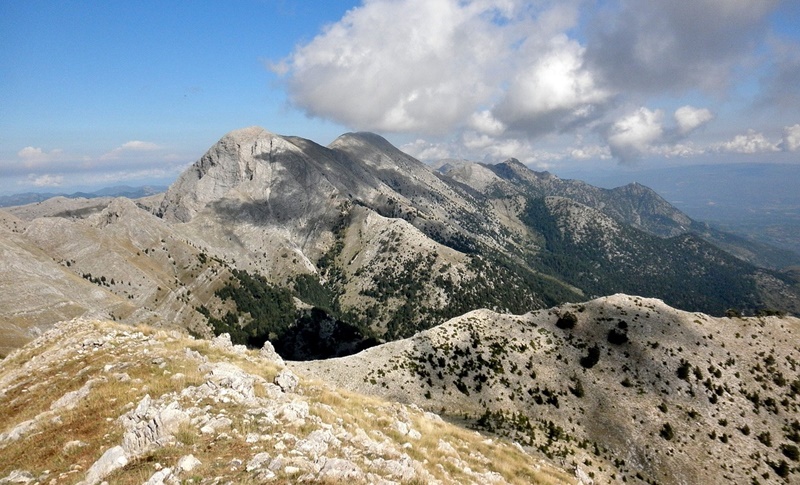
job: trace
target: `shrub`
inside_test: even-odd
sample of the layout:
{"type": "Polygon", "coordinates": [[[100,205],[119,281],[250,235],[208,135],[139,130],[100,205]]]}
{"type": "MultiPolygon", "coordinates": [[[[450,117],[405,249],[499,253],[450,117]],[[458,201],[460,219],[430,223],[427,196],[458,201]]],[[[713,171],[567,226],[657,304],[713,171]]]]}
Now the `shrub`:
{"type": "Polygon", "coordinates": [[[676,373],[679,378],[683,380],[688,380],[692,367],[690,363],[682,359],[681,364],[677,370],[676,373]]]}
{"type": "Polygon", "coordinates": [[[670,424],[671,423],[664,423],[659,433],[661,437],[668,441],[672,440],[674,437],[674,432],[670,424]]]}
{"type": "Polygon", "coordinates": [[[794,461],[798,461],[800,458],[800,452],[797,446],[789,444],[782,444],[781,449],[782,453],[788,458],[794,461]]]}
{"type": "Polygon", "coordinates": [[[577,318],[574,314],[570,312],[566,312],[563,316],[560,316],[556,323],[556,327],[563,329],[570,329],[574,328],[577,322],[577,318]]]}
{"type": "Polygon", "coordinates": [[[629,339],[625,331],[620,330],[616,328],[613,328],[608,331],[607,338],[608,342],[612,344],[619,345],[626,343],[629,339]]]}
{"type": "Polygon", "coordinates": [[[580,364],[585,368],[591,368],[595,366],[599,362],[600,354],[600,350],[598,346],[594,345],[588,349],[588,354],[580,359],[580,364]]]}
{"type": "Polygon", "coordinates": [[[574,386],[569,387],[569,391],[574,395],[579,398],[583,397],[585,395],[585,391],[581,380],[576,377],[572,378],[574,386]]]}
{"type": "Polygon", "coordinates": [[[773,461],[768,461],[769,466],[774,470],[777,475],[784,478],[788,477],[790,470],[788,464],[785,460],[781,460],[779,463],[771,462],[773,461]]]}

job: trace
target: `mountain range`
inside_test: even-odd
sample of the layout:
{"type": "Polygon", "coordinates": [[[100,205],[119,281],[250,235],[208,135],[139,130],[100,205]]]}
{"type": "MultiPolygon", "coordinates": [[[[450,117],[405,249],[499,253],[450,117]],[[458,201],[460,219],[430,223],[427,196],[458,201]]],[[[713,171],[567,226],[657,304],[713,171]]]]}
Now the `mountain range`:
{"type": "Polygon", "coordinates": [[[724,461],[727,447],[742,445],[735,455],[759,474],[736,470],[719,471],[733,480],[793,475],[792,421],[797,390],[790,376],[800,356],[792,341],[798,320],[785,314],[800,314],[800,281],[787,252],[728,234],[691,219],[641,183],[606,189],[532,170],[513,158],[495,165],[449,160],[430,168],[373,133],[347,133],[325,147],[308,140],[251,127],[228,133],[163,193],[139,198],[57,198],[0,210],[0,355],[8,354],[59,322],[78,318],[182,329],[197,338],[228,334],[233,343],[259,348],[270,342],[295,371],[337,381],[337,385],[437,411],[448,419],[512,438],[566,468],[590,470],[597,478],[672,483],[710,480],[717,469],[700,470],[674,447],[707,449],[712,469],[724,461]],[[756,393],[752,414],[767,413],[757,432],[775,439],[766,450],[733,432],[733,410],[756,393]],[[667,419],[649,408],[662,405],[676,415],[667,419]],[[710,449],[694,438],[714,432],[710,449]],[[757,361],[775,353],[769,364],[757,361]],[[628,423],[633,412],[645,413],[628,423]]]}
{"type": "Polygon", "coordinates": [[[154,186],[148,186],[134,187],[122,185],[104,188],[90,192],[76,192],[68,194],[64,193],[38,192],[30,192],[0,196],[0,207],[8,207],[35,203],[44,201],[54,197],[63,197],[75,199],[80,198],[88,199],[106,197],[117,197],[136,198],[145,197],[163,192],[168,187],[154,186]]]}
{"type": "Polygon", "coordinates": [[[602,187],[615,187],[622,180],[635,180],[652,188],[682,211],[699,220],[707,221],[716,226],[754,240],[765,242],[800,254],[800,195],[796,189],[796,181],[800,179],[800,164],[749,163],[723,163],[715,164],[655,168],[637,167],[607,173],[603,171],[575,170],[561,174],[580,179],[602,187]]]}

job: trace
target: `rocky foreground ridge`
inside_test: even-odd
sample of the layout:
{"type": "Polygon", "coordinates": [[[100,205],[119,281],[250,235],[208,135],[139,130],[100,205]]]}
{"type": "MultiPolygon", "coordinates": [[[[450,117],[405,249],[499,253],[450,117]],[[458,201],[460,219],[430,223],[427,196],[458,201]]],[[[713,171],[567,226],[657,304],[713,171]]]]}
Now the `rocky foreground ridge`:
{"type": "Polygon", "coordinates": [[[181,332],[123,325],[111,322],[77,319],[60,323],[34,341],[0,361],[0,483],[163,484],[194,483],[460,483],[571,483],[575,479],[510,442],[462,429],[421,408],[353,394],[321,382],[300,378],[288,369],[269,345],[259,352],[232,345],[226,334],[210,341],[194,339],[181,332]]]}
{"type": "Polygon", "coordinates": [[[381,345],[347,357],[322,361],[289,363],[295,372],[320,378],[353,391],[418,406],[477,427],[504,435],[568,468],[578,467],[600,483],[724,484],[796,482],[800,476],[800,319],[793,317],[717,317],[677,310],[658,300],[618,294],[582,303],[569,304],[519,315],[502,314],[483,309],[471,312],[409,338],[381,345]]]}

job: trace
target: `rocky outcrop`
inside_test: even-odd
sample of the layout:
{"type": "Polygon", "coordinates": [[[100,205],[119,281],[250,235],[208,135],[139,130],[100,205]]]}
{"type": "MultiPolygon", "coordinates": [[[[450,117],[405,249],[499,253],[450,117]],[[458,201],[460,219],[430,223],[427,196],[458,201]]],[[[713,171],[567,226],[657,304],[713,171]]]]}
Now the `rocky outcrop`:
{"type": "Polygon", "coordinates": [[[0,362],[0,475],[1,483],[63,482],[91,484],[131,481],[150,484],[177,484],[190,480],[205,484],[249,482],[259,483],[332,482],[395,484],[413,482],[438,484],[489,483],[572,482],[571,475],[507,442],[494,440],[443,422],[438,416],[420,409],[345,392],[322,382],[304,379],[261,353],[233,345],[225,335],[212,341],[195,340],[183,334],[144,328],[136,329],[108,322],[78,320],[59,324],[38,339],[0,362]]]}
{"type": "MultiPolygon", "coordinates": [[[[650,481],[660,483],[746,483],[752,481],[775,483],[796,479],[800,380],[796,377],[800,353],[796,343],[800,334],[800,319],[793,317],[716,318],[677,310],[658,300],[618,294],[579,304],[571,304],[521,315],[507,315],[484,310],[474,311],[408,339],[384,344],[341,359],[288,364],[291,369],[356,391],[422,407],[509,437],[531,449],[575,463],[577,476],[603,483],[650,481]]],[[[398,433],[411,439],[416,429],[399,422],[391,425],[398,433]]],[[[442,454],[451,453],[447,443],[438,444],[442,454]]]]}

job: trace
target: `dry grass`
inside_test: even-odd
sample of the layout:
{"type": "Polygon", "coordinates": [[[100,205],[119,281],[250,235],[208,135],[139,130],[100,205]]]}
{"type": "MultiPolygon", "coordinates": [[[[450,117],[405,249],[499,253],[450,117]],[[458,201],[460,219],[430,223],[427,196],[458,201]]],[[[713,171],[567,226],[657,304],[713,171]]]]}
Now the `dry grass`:
{"type": "Polygon", "coordinates": [[[411,425],[423,436],[418,440],[413,440],[393,428],[396,405],[375,397],[361,395],[338,389],[332,389],[320,382],[307,382],[306,390],[311,402],[332,407],[336,412],[330,412],[323,406],[312,406],[312,412],[330,424],[341,418],[346,429],[363,429],[369,436],[374,431],[379,431],[397,443],[411,442],[412,447],[404,450],[410,457],[420,462],[427,462],[426,469],[438,479],[446,483],[465,483],[474,480],[462,468],[454,464],[450,456],[439,450],[439,443],[441,439],[458,450],[460,459],[472,470],[480,473],[489,472],[499,472],[508,482],[518,484],[553,484],[574,483],[574,477],[548,465],[532,466],[533,460],[531,456],[501,440],[486,442],[486,436],[459,427],[445,421],[436,421],[426,418],[420,411],[411,411],[411,425]],[[447,473],[436,466],[440,464],[447,473]]]}
{"type": "MultiPolygon", "coordinates": [[[[51,403],[68,392],[78,389],[89,379],[105,376],[73,410],[59,410],[60,421],[43,423],[41,429],[0,450],[0,477],[15,469],[27,470],[36,475],[50,469],[49,479],[61,477],[56,483],[74,483],[108,449],[121,443],[123,430],[117,419],[148,394],[154,399],[169,393],[179,394],[184,387],[201,385],[206,380],[196,361],[186,356],[185,348],[196,351],[211,361],[228,361],[255,375],[272,382],[279,370],[277,366],[265,362],[250,350],[243,354],[229,353],[202,341],[146,327],[135,329],[112,323],[88,325],[73,337],[79,339],[102,332],[117,331],[142,332],[149,340],[135,339],[104,345],[79,357],[53,361],[40,374],[19,374],[8,386],[8,392],[0,398],[0,421],[10,428],[49,409],[51,403]],[[66,442],[81,440],[87,445],[64,450],[66,442]],[[131,380],[122,382],[112,376],[119,372],[127,373],[131,380]],[[106,365],[114,365],[108,372],[102,372],[106,365]],[[184,375],[178,379],[172,378],[177,372],[184,375]]],[[[472,478],[437,448],[442,438],[459,450],[460,460],[476,472],[498,471],[511,483],[566,483],[571,478],[545,467],[538,469],[531,468],[532,458],[508,444],[483,444],[483,437],[449,423],[426,419],[422,413],[380,399],[331,388],[327,384],[302,380],[302,398],[308,401],[312,414],[331,425],[341,425],[352,434],[361,428],[370,436],[379,431],[397,443],[395,449],[423,462],[434,477],[446,483],[460,483],[472,478]],[[393,429],[394,421],[407,412],[413,428],[423,433],[420,440],[412,440],[393,429]],[[472,450],[486,457],[482,460],[469,455],[472,450]],[[400,448],[405,441],[413,442],[411,448],[400,448]]],[[[202,434],[196,425],[185,423],[176,431],[174,444],[153,449],[107,477],[108,483],[135,484],[144,482],[161,466],[174,466],[180,457],[192,454],[202,462],[187,478],[199,479],[220,476],[234,483],[259,483],[254,474],[246,472],[247,458],[264,450],[272,456],[291,456],[291,448],[282,450],[275,447],[281,433],[288,432],[301,439],[320,427],[310,419],[300,426],[275,429],[258,421],[258,416],[249,417],[244,406],[205,399],[201,403],[183,402],[185,406],[211,406],[210,414],[223,413],[232,420],[231,428],[222,430],[229,438],[219,438],[218,433],[202,434]],[[251,432],[274,437],[267,441],[247,443],[244,438],[251,432]]],[[[55,340],[38,349],[27,349],[16,353],[0,367],[0,372],[20,366],[35,355],[53,355],[63,349],[55,340]]],[[[294,483],[296,478],[279,470],[273,483],[294,483]]],[[[325,456],[345,458],[337,448],[331,448],[325,456]]],[[[256,395],[266,398],[266,388],[256,383],[256,395]]],[[[397,451],[392,451],[382,458],[393,459],[397,451]]]]}

